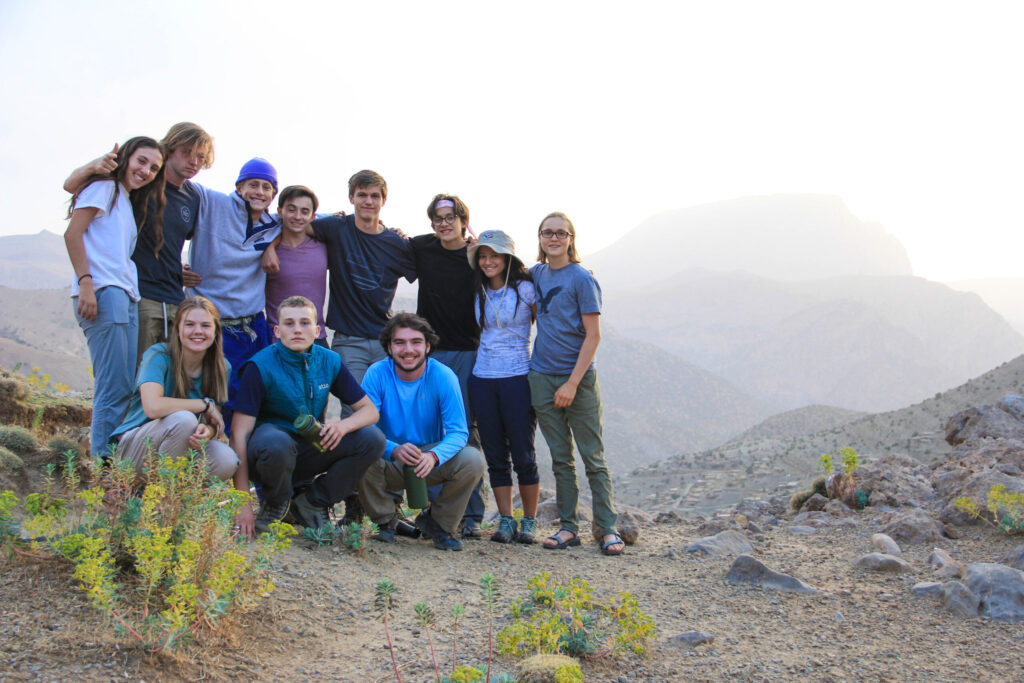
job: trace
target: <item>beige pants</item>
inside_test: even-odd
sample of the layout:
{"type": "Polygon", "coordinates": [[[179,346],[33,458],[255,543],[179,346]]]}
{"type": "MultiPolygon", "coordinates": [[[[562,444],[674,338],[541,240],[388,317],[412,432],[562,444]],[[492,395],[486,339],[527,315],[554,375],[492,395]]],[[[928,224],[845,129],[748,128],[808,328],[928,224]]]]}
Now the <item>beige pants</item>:
{"type": "MultiPolygon", "coordinates": [[[[448,533],[454,535],[465,511],[470,494],[483,475],[486,468],[485,461],[480,451],[468,445],[441,466],[434,469],[426,478],[426,486],[443,485],[440,494],[430,507],[431,515],[436,523],[448,533]]],[[[374,523],[385,524],[395,519],[395,500],[389,492],[404,490],[403,464],[381,458],[366,470],[360,484],[359,493],[366,512],[374,523]]]]}
{"type": "MultiPolygon", "coordinates": [[[[163,418],[152,420],[123,434],[117,448],[116,457],[130,460],[138,473],[142,473],[149,450],[177,457],[184,455],[189,447],[188,440],[198,425],[198,417],[189,411],[177,411],[163,418]]],[[[233,475],[239,464],[238,458],[233,449],[223,442],[212,440],[205,443],[207,466],[211,474],[222,480],[226,480],[233,475]]]]}
{"type": "Polygon", "coordinates": [[[138,304],[138,336],[138,355],[137,366],[146,350],[154,344],[168,341],[170,335],[175,332],[171,329],[177,309],[177,305],[164,303],[150,299],[142,298],[138,304]]]}

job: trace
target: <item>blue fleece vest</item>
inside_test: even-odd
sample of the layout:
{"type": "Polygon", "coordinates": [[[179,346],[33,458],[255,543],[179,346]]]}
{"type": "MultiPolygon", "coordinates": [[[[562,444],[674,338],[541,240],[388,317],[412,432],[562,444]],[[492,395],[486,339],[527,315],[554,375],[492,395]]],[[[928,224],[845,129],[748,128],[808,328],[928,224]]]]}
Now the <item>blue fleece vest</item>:
{"type": "Polygon", "coordinates": [[[265,390],[265,395],[257,417],[257,424],[268,422],[294,434],[293,421],[299,415],[308,414],[322,420],[331,387],[341,368],[341,357],[336,353],[314,344],[308,353],[299,353],[289,350],[279,341],[254,355],[249,362],[257,367],[265,390]]]}

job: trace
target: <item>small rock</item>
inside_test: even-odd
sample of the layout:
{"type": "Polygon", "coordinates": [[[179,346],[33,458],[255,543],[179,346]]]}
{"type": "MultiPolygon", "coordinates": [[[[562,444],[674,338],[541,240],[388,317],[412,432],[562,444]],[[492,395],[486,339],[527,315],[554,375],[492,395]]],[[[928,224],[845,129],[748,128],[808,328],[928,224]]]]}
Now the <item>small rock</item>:
{"type": "Polygon", "coordinates": [[[791,525],[788,529],[789,533],[795,535],[808,535],[815,534],[818,530],[815,528],[810,526],[796,525],[791,525]]]}
{"type": "Polygon", "coordinates": [[[877,533],[872,535],[871,540],[871,545],[882,553],[897,556],[902,554],[901,548],[888,534],[877,533]]]}
{"type": "Polygon", "coordinates": [[[688,553],[700,553],[713,557],[728,557],[744,553],[753,552],[753,548],[746,536],[739,532],[732,530],[726,530],[712,536],[700,539],[687,548],[688,553]]]}
{"type": "Polygon", "coordinates": [[[799,512],[805,512],[820,511],[824,510],[829,501],[829,499],[819,493],[815,493],[811,497],[807,499],[801,507],[799,512]]]}
{"type": "Polygon", "coordinates": [[[749,554],[743,554],[735,559],[725,578],[725,582],[729,584],[749,584],[776,591],[795,593],[819,593],[816,589],[793,577],[772,570],[749,554]]]}
{"type": "Polygon", "coordinates": [[[747,527],[748,531],[756,535],[760,535],[764,533],[762,528],[752,521],[748,520],[747,527]]]}
{"type": "Polygon", "coordinates": [[[940,595],[942,592],[943,583],[931,581],[932,582],[919,582],[912,587],[912,594],[916,596],[933,596],[940,595]]]}
{"type": "Polygon", "coordinates": [[[668,557],[673,559],[676,558],[676,551],[674,547],[668,547],[666,554],[668,557]]]}
{"type": "Polygon", "coordinates": [[[929,564],[934,568],[934,574],[940,578],[947,580],[961,578],[964,570],[963,565],[955,560],[944,550],[936,547],[932,552],[928,559],[929,564]]]}
{"type": "Polygon", "coordinates": [[[845,518],[853,514],[853,510],[839,499],[831,499],[824,508],[824,511],[833,516],[845,518]]]}
{"type": "Polygon", "coordinates": [[[682,518],[674,511],[659,512],[654,520],[656,524],[676,523],[681,522],[682,518]]]}
{"type": "Polygon", "coordinates": [[[958,581],[949,581],[942,585],[940,596],[942,600],[944,607],[955,615],[965,618],[975,618],[979,615],[980,598],[965,585],[958,581]]]}
{"type": "Polygon", "coordinates": [[[909,572],[913,570],[906,561],[898,557],[882,553],[870,553],[859,558],[854,562],[855,567],[872,571],[899,573],[909,572]]]}
{"type": "Polygon", "coordinates": [[[686,645],[692,647],[703,644],[709,644],[715,641],[715,636],[710,633],[699,631],[690,631],[674,636],[671,641],[678,644],[686,645]]]}

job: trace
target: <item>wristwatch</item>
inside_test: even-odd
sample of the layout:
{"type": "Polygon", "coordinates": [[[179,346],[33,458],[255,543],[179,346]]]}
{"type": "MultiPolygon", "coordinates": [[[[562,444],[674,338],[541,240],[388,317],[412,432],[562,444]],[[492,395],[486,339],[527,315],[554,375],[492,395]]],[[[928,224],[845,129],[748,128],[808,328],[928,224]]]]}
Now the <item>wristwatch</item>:
{"type": "Polygon", "coordinates": [[[207,397],[203,397],[202,399],[205,405],[204,409],[198,414],[203,415],[207,414],[211,406],[213,406],[214,402],[211,398],[207,397]]]}

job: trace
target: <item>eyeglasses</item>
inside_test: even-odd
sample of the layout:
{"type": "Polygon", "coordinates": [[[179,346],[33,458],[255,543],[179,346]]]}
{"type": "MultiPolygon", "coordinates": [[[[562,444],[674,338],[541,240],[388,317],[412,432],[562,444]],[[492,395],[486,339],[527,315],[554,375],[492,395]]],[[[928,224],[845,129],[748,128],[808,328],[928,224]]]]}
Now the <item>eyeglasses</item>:
{"type": "Polygon", "coordinates": [[[547,239],[553,239],[564,240],[571,236],[570,232],[562,231],[543,230],[539,232],[540,237],[547,239]]]}
{"type": "Polygon", "coordinates": [[[451,214],[444,216],[434,216],[431,220],[432,224],[436,226],[443,224],[452,225],[458,217],[456,214],[451,214]]]}

